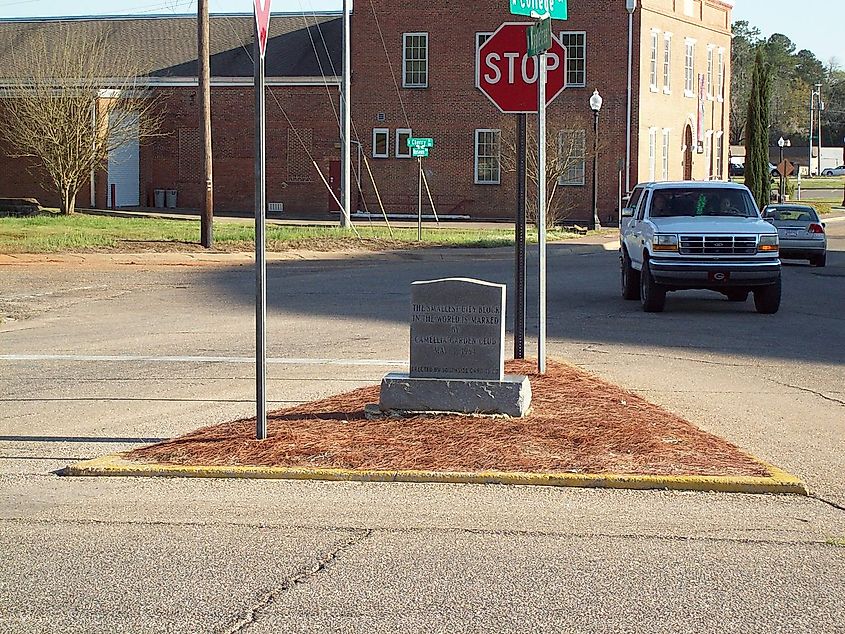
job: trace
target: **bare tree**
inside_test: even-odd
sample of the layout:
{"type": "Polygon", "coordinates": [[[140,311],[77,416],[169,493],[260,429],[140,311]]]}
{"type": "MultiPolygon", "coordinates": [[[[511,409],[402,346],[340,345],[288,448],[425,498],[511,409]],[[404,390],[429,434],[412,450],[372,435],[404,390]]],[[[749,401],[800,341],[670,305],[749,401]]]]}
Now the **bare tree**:
{"type": "Polygon", "coordinates": [[[74,213],[77,194],[93,172],[107,166],[109,155],[129,142],[154,136],[160,125],[158,110],[150,89],[142,85],[135,63],[118,47],[108,44],[104,37],[82,38],[72,36],[68,29],[58,32],[33,31],[12,57],[0,95],[2,99],[0,118],[0,134],[6,141],[13,157],[35,158],[34,175],[39,178],[49,177],[60,197],[62,214],[74,213]]]}
{"type": "MultiPolygon", "coordinates": [[[[546,220],[547,227],[552,228],[570,215],[574,206],[573,197],[565,195],[565,184],[584,184],[586,176],[586,166],[594,155],[592,144],[588,142],[586,121],[566,121],[547,126],[546,148],[547,152],[546,169],[547,199],[546,220]]],[[[526,215],[529,222],[536,223],[538,215],[538,133],[536,127],[529,125],[527,132],[527,160],[526,215]]],[[[516,173],[517,165],[517,146],[515,131],[503,132],[501,154],[502,170],[516,173]]],[[[600,141],[599,152],[605,144],[600,141]]]]}

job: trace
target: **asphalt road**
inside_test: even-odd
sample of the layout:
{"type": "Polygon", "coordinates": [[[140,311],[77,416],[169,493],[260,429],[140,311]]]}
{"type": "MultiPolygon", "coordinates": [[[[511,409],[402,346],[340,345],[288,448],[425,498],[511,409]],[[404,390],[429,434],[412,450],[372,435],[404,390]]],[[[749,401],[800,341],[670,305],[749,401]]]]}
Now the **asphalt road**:
{"type": "MultiPolygon", "coordinates": [[[[549,352],[637,392],[805,479],[815,497],[572,490],[524,487],[57,477],[53,471],[73,462],[253,413],[253,272],[234,260],[214,266],[162,266],[139,256],[133,266],[90,257],[79,262],[4,266],[0,281],[0,443],[0,632],[527,632],[845,632],[845,545],[845,483],[845,222],[831,222],[829,267],[817,270],[799,262],[785,267],[782,311],[770,317],[704,292],[670,294],[665,314],[646,314],[619,297],[615,253],[598,245],[555,245],[550,248],[549,352]]],[[[358,256],[273,263],[269,270],[269,397],[277,407],[369,384],[407,361],[409,283],[453,274],[511,283],[512,255],[506,251],[447,250],[385,256],[358,256]]],[[[536,330],[536,310],[529,309],[529,329],[536,330]]]]}

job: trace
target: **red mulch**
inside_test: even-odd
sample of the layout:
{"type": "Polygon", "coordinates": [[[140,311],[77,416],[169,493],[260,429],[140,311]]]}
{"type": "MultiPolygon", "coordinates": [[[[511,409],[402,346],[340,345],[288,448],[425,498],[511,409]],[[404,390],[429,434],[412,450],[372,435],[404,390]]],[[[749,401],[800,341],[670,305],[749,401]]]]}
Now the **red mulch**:
{"type": "Polygon", "coordinates": [[[546,375],[536,375],[536,362],[512,361],[507,364],[508,374],[529,374],[533,392],[532,411],[524,418],[423,415],[407,418],[366,419],[363,406],[379,401],[379,386],[366,387],[318,401],[269,413],[267,441],[255,441],[255,419],[246,419],[207,427],[177,438],[129,452],[126,458],[141,462],[210,466],[249,465],[258,466],[395,470],[553,472],[677,475],[770,475],[765,467],[725,440],[702,431],[690,423],[633,394],[571,366],[549,361],[546,375]]]}

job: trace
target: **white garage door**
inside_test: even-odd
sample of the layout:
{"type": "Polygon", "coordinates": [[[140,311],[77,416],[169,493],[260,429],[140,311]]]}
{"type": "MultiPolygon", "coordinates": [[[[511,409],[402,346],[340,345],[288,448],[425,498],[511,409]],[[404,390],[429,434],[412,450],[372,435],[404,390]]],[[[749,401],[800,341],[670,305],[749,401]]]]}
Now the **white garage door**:
{"type": "Polygon", "coordinates": [[[129,121],[130,129],[129,141],[120,147],[110,152],[108,162],[108,186],[107,190],[108,206],[112,207],[112,184],[115,185],[115,207],[140,206],[140,186],[138,123],[137,116],[133,121],[129,121]]]}

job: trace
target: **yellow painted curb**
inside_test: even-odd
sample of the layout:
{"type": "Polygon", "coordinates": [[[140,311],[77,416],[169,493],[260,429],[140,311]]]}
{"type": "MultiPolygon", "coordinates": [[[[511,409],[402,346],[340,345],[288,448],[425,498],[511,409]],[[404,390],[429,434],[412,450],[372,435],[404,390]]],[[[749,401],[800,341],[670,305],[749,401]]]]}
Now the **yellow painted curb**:
{"type": "Polygon", "coordinates": [[[497,472],[450,472],[407,470],[398,471],[319,468],[241,466],[190,466],[127,462],[120,453],[70,465],[62,471],[62,475],[79,476],[189,477],[315,480],[339,481],[437,483],[503,484],[624,489],[657,489],[766,494],[789,494],[808,495],[808,491],[800,479],[773,466],[761,462],[773,476],[769,477],[735,476],[673,476],[604,474],[497,472]]]}

